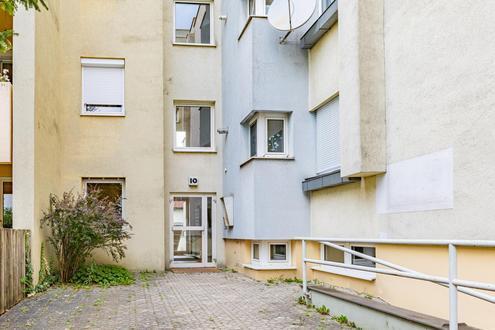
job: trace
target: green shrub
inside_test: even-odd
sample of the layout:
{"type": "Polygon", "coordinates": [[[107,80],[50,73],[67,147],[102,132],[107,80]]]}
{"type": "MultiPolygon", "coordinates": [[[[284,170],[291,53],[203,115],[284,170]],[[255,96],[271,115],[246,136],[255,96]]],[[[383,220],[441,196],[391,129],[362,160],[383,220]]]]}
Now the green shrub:
{"type": "Polygon", "coordinates": [[[134,277],[132,273],[123,267],[112,265],[104,265],[90,264],[82,267],[76,272],[72,278],[71,282],[80,285],[98,285],[106,287],[120,285],[129,285],[134,283],[134,277]]]}
{"type": "Polygon", "coordinates": [[[101,192],[97,190],[84,195],[67,192],[60,197],[50,195],[50,209],[44,213],[41,221],[42,227],[48,227],[50,235],[48,239],[53,248],[61,282],[65,283],[69,282],[80,267],[86,263],[94,250],[101,249],[112,257],[114,261],[118,261],[124,257],[126,248],[124,242],[131,237],[129,223],[122,218],[120,203],[103,196],[101,192]]]}

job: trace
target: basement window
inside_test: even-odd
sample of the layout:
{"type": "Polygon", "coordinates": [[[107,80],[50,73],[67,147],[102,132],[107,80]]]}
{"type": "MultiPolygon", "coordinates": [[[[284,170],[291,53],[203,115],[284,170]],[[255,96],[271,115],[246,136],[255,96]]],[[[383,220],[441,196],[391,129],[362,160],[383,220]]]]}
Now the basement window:
{"type": "MultiPolygon", "coordinates": [[[[366,259],[352,255],[352,254],[339,250],[323,244],[321,244],[321,260],[351,265],[370,267],[375,268],[375,263],[366,259]]],[[[318,265],[313,267],[314,270],[350,277],[370,281],[376,280],[376,274],[371,272],[351,269],[328,265],[318,265]]],[[[349,244],[344,244],[340,246],[374,257],[376,256],[376,251],[375,247],[365,246],[352,246],[349,244]]]]}
{"type": "Polygon", "coordinates": [[[125,116],[124,103],[124,74],[125,60],[107,59],[81,58],[82,74],[82,106],[81,115],[108,116],[125,116]]]}
{"type": "Polygon", "coordinates": [[[257,270],[292,270],[297,268],[290,264],[291,257],[290,242],[286,241],[253,241],[251,244],[251,263],[243,265],[246,268],[257,270]]]}
{"type": "Polygon", "coordinates": [[[85,194],[97,192],[99,193],[99,199],[104,199],[116,203],[117,210],[120,215],[124,218],[125,183],[125,179],[91,179],[83,179],[83,186],[85,194]]]}

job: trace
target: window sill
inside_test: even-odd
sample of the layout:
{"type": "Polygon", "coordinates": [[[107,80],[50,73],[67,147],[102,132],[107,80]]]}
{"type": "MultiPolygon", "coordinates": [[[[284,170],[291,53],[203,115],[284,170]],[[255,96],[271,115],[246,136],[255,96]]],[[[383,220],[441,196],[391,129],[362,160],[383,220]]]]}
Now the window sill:
{"type": "Polygon", "coordinates": [[[83,117],[126,117],[126,114],[124,113],[80,113],[80,116],[83,117]]]}
{"type": "Polygon", "coordinates": [[[251,157],[245,161],[240,164],[240,166],[241,168],[251,162],[255,160],[268,160],[287,161],[291,161],[295,160],[295,157],[283,156],[271,156],[259,157],[255,156],[257,157],[251,157]]]}
{"type": "Polygon", "coordinates": [[[324,265],[318,265],[320,266],[316,266],[312,267],[312,270],[329,273],[348,277],[369,281],[374,281],[376,278],[376,274],[374,273],[369,272],[350,269],[341,268],[332,266],[324,265]]]}
{"type": "Polygon", "coordinates": [[[326,173],[305,179],[302,183],[303,192],[307,192],[319,190],[327,188],[335,187],[352,183],[359,182],[361,178],[342,178],[340,170],[334,170],[336,171],[326,173]]]}
{"type": "Polygon", "coordinates": [[[280,265],[274,264],[243,264],[243,267],[248,269],[257,270],[295,270],[298,268],[297,267],[286,264],[285,265],[281,264],[280,265]]]}
{"type": "Polygon", "coordinates": [[[187,43],[173,42],[172,45],[175,46],[180,46],[201,47],[212,48],[216,48],[216,44],[209,44],[191,43],[187,43]]]}
{"type": "Polygon", "coordinates": [[[215,154],[218,152],[214,149],[196,149],[192,148],[188,149],[174,148],[171,150],[175,153],[198,153],[215,154]]]}
{"type": "Polygon", "coordinates": [[[240,40],[247,29],[249,25],[252,20],[252,19],[256,18],[261,19],[267,19],[268,16],[264,15],[250,15],[247,19],[241,30],[237,39],[239,42],[240,40]]]}

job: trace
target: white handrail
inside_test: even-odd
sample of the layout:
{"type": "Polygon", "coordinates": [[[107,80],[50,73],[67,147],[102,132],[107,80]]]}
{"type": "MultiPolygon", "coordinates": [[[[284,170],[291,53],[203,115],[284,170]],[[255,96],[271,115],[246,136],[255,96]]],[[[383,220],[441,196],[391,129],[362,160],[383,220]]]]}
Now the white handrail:
{"type": "Polygon", "coordinates": [[[328,265],[343,268],[414,279],[432,282],[449,288],[449,330],[458,330],[458,291],[486,301],[491,303],[495,303],[495,296],[476,291],[469,288],[491,291],[495,291],[495,284],[473,281],[469,281],[457,279],[457,246],[482,247],[495,247],[495,241],[470,240],[432,240],[384,239],[356,239],[334,238],[296,238],[302,241],[302,262],[303,292],[308,295],[307,284],[307,272],[306,263],[328,265]],[[419,245],[428,245],[447,246],[449,250],[449,274],[448,278],[444,277],[428,275],[400,266],[384,260],[361,253],[333,243],[349,243],[382,244],[419,245]],[[355,265],[321,260],[306,258],[306,245],[307,241],[316,241],[322,244],[330,247],[393,269],[393,270],[355,265]]]}

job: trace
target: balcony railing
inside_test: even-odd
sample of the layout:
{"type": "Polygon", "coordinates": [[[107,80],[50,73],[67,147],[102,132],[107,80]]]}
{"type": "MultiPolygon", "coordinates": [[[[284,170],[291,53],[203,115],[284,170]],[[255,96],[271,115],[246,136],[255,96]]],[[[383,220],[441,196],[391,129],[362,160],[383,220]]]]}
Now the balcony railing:
{"type": "Polygon", "coordinates": [[[12,161],[12,86],[10,82],[0,82],[0,164],[10,164],[12,161]]]}

